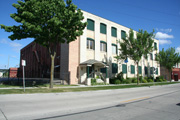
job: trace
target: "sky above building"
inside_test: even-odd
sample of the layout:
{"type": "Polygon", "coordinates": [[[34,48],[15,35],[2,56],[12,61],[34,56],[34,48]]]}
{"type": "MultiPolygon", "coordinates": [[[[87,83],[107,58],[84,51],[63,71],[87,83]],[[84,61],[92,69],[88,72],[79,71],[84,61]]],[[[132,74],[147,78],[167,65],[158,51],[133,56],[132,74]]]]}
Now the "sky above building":
{"type": "MultiPolygon", "coordinates": [[[[180,50],[180,0],[148,0],[150,1],[144,0],[103,0],[73,0],[73,3],[83,10],[101,17],[122,25],[133,29],[137,31],[140,29],[146,30],[149,32],[155,31],[155,39],[159,40],[160,46],[160,51],[162,48],[166,49],[170,47],[175,47],[178,53],[180,50]]],[[[13,33],[8,33],[1,29],[0,30],[0,69],[11,67],[18,67],[20,62],[20,50],[28,44],[34,40],[29,38],[28,39],[16,40],[12,41],[7,37],[13,33]]],[[[16,13],[16,9],[12,5],[13,3],[17,3],[17,0],[0,0],[0,13],[1,17],[0,20],[0,24],[11,26],[20,24],[14,21],[10,16],[11,13],[16,13]]]]}

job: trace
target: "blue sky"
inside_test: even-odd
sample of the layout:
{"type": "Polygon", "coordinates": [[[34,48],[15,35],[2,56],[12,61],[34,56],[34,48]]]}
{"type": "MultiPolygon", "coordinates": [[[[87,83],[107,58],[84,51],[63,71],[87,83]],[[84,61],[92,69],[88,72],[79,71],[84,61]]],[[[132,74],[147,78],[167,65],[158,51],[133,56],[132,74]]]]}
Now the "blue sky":
{"type": "MultiPolygon", "coordinates": [[[[140,29],[146,30],[151,33],[154,28],[156,35],[156,39],[158,39],[160,43],[160,50],[163,48],[175,47],[178,53],[180,50],[180,0],[148,0],[150,1],[144,0],[73,0],[73,3],[77,5],[81,9],[91,13],[112,21],[122,25],[133,29],[137,31],[140,29]]],[[[7,68],[8,64],[8,56],[9,58],[9,67],[18,67],[20,60],[20,49],[24,47],[34,39],[25,39],[12,41],[7,37],[12,34],[6,32],[0,28],[0,69],[7,68]]],[[[0,20],[0,24],[12,26],[17,24],[10,16],[11,13],[15,13],[16,9],[12,7],[12,3],[17,3],[17,0],[0,0],[0,13],[1,17],[0,20]]]]}

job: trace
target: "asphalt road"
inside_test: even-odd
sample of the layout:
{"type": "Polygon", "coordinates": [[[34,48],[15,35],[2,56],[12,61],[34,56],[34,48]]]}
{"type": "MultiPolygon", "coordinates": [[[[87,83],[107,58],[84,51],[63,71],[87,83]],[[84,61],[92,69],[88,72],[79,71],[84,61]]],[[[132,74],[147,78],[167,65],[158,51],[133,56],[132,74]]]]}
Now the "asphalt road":
{"type": "Polygon", "coordinates": [[[0,95],[0,120],[180,120],[180,84],[175,84],[173,85],[161,86],[151,87],[133,88],[129,89],[109,90],[99,91],[79,92],[63,93],[41,94],[12,95],[0,95]]]}

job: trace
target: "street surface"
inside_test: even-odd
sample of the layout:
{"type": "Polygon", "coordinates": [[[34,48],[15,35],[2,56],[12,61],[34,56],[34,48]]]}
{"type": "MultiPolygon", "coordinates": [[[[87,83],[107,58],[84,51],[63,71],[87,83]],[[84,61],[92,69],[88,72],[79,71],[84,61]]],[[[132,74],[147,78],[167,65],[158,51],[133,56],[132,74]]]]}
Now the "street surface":
{"type": "Polygon", "coordinates": [[[0,120],[180,120],[180,84],[173,84],[175,85],[157,86],[151,87],[133,88],[127,89],[105,90],[97,91],[79,92],[59,93],[37,94],[27,94],[23,95],[19,94],[13,95],[0,95],[0,120]]]}

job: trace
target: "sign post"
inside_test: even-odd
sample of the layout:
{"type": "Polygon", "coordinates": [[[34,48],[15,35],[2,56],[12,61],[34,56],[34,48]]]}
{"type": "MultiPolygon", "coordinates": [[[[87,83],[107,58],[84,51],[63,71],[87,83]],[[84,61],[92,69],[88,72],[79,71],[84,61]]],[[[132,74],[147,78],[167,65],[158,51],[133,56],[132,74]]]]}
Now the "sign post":
{"type": "Polygon", "coordinates": [[[26,61],[24,60],[22,60],[23,72],[23,83],[24,93],[25,91],[25,77],[24,66],[26,66],[26,61]]]}

